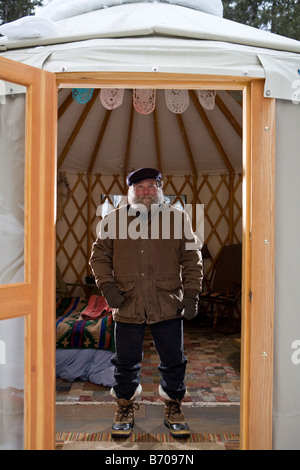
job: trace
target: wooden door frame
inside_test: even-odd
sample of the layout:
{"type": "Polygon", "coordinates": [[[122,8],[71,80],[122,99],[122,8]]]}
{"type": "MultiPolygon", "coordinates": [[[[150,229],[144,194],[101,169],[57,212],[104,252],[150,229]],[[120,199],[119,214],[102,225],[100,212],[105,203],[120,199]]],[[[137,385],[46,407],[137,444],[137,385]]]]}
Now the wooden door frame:
{"type": "Polygon", "coordinates": [[[28,244],[28,251],[30,255],[30,280],[32,300],[31,313],[27,318],[27,328],[29,335],[27,343],[26,370],[30,371],[27,381],[27,385],[25,416],[26,427],[25,432],[25,448],[32,450],[38,449],[43,450],[54,449],[55,441],[55,381],[56,377],[55,368],[55,316],[56,256],[56,178],[57,110],[57,91],[54,74],[37,69],[34,83],[30,90],[30,96],[28,102],[28,113],[30,117],[28,135],[31,140],[28,149],[30,155],[28,160],[31,168],[31,180],[26,189],[30,203],[30,211],[26,214],[30,219],[30,226],[28,244]]]}
{"type": "Polygon", "coordinates": [[[243,91],[243,234],[242,238],[243,250],[242,315],[241,384],[241,412],[240,429],[242,450],[272,450],[272,417],[273,371],[274,288],[275,226],[275,99],[264,99],[264,80],[245,77],[207,76],[188,74],[130,73],[56,73],[57,86],[61,88],[97,88],[101,87],[116,88],[183,88],[188,89],[207,88],[243,91]]]}
{"type": "Polygon", "coordinates": [[[25,449],[53,449],[55,436],[55,230],[57,91],[55,85],[63,87],[105,87],[184,88],[188,89],[207,88],[234,90],[243,90],[244,99],[243,148],[243,281],[242,296],[243,313],[242,328],[241,395],[241,449],[247,450],[272,449],[273,339],[274,305],[275,171],[275,100],[263,98],[264,81],[247,77],[223,77],[179,74],[127,73],[89,73],[53,74],[16,62],[1,58],[0,78],[27,86],[26,107],[26,179],[25,194],[26,206],[25,215],[26,277],[24,283],[10,286],[0,286],[0,300],[2,311],[7,310],[7,315],[1,315],[0,319],[24,316],[26,321],[25,358],[25,449]]]}
{"type": "Polygon", "coordinates": [[[243,372],[241,387],[242,400],[243,406],[241,410],[241,448],[252,450],[272,450],[273,364],[274,304],[275,219],[275,99],[264,99],[264,80],[252,81],[244,92],[244,152],[243,223],[243,287],[242,362],[241,367],[243,372]]]}
{"type": "Polygon", "coordinates": [[[1,309],[0,320],[21,317],[25,319],[25,337],[24,366],[25,370],[24,399],[24,450],[54,449],[55,435],[55,275],[55,207],[54,203],[56,191],[56,159],[57,91],[54,74],[1,57],[0,79],[27,87],[26,98],[25,143],[25,205],[24,209],[25,255],[24,264],[25,278],[23,283],[0,286],[0,301],[1,309]]]}

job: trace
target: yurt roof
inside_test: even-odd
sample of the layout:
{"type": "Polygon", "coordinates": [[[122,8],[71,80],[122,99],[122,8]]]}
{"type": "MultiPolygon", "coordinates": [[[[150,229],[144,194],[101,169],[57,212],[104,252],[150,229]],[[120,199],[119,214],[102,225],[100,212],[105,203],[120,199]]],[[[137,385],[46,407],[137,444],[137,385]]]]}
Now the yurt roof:
{"type": "MultiPolygon", "coordinates": [[[[293,95],[293,85],[299,79],[300,59],[300,42],[223,19],[221,0],[170,0],[166,1],[102,0],[53,0],[50,4],[39,11],[37,15],[0,26],[0,55],[53,72],[115,72],[186,73],[225,76],[265,78],[265,96],[291,100],[293,95]]],[[[172,112],[166,105],[165,89],[155,90],[155,109],[147,114],[133,110],[133,90],[125,90],[121,105],[114,110],[107,109],[100,100],[100,90],[94,88],[91,100],[84,105],[73,100],[71,89],[61,89],[59,95],[58,155],[59,168],[71,171],[90,171],[110,174],[143,166],[157,166],[160,161],[162,171],[174,174],[241,171],[242,125],[242,110],[239,92],[217,90],[214,109],[208,111],[199,101],[196,90],[188,90],[189,104],[184,112],[172,112]]]]}

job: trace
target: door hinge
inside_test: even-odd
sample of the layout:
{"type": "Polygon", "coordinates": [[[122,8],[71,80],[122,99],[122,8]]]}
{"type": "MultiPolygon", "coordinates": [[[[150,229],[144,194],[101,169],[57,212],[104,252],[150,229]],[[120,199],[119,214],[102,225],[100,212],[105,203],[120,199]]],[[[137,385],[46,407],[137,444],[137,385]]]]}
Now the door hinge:
{"type": "Polygon", "coordinates": [[[253,300],[253,293],[252,289],[249,289],[249,300],[251,304],[253,300]]]}

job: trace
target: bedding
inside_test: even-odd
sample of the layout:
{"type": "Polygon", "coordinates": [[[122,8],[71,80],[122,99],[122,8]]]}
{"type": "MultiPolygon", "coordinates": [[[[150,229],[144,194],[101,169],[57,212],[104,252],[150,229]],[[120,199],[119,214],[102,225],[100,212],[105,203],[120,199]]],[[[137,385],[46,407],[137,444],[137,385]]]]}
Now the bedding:
{"type": "Polygon", "coordinates": [[[68,297],[59,299],[56,306],[56,347],[65,349],[70,348],[99,349],[103,349],[113,351],[115,350],[114,341],[114,325],[111,312],[103,296],[92,295],[89,300],[79,297],[68,297]]]}
{"type": "Polygon", "coordinates": [[[68,381],[72,381],[79,379],[110,387],[115,384],[114,375],[114,367],[110,362],[115,350],[114,339],[114,323],[112,319],[112,313],[104,298],[100,296],[94,295],[89,300],[79,297],[67,297],[58,299],[56,305],[56,376],[68,381]]]}
{"type": "Polygon", "coordinates": [[[72,382],[77,379],[84,381],[89,381],[95,384],[110,387],[115,386],[114,371],[114,367],[111,363],[111,359],[113,352],[107,350],[85,349],[56,349],[56,376],[67,381],[72,382]]]}

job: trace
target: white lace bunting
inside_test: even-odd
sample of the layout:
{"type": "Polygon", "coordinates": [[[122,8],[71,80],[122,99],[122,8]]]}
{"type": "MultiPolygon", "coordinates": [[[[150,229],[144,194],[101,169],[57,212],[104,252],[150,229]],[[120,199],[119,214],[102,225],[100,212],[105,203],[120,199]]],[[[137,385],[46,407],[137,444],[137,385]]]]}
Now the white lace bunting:
{"type": "Polygon", "coordinates": [[[167,89],[169,90],[165,90],[165,97],[167,108],[174,113],[179,114],[183,113],[188,107],[189,105],[189,97],[188,90],[180,89],[167,89]]]}
{"type": "Polygon", "coordinates": [[[101,103],[106,109],[110,110],[118,108],[123,103],[124,89],[120,89],[114,88],[115,89],[102,88],[100,92],[100,99],[101,103]]]}
{"type": "Polygon", "coordinates": [[[213,110],[215,105],[216,90],[197,90],[199,102],[203,107],[204,108],[208,110],[213,110]]]}
{"type": "Polygon", "coordinates": [[[149,114],[154,111],[155,107],[156,95],[156,90],[152,89],[134,89],[133,92],[133,104],[134,108],[138,113],[143,114],[149,114]]]}

